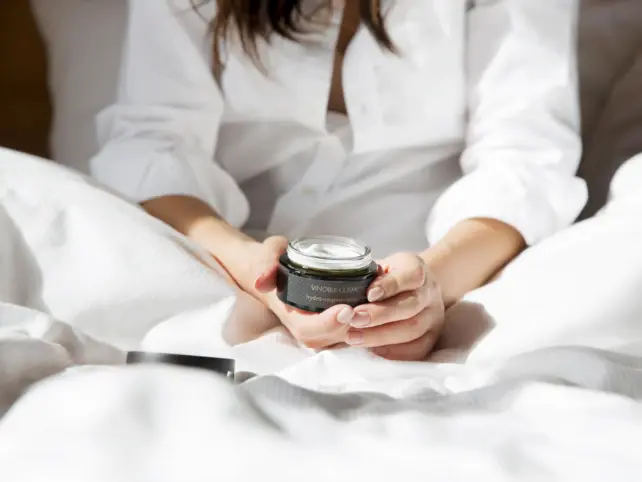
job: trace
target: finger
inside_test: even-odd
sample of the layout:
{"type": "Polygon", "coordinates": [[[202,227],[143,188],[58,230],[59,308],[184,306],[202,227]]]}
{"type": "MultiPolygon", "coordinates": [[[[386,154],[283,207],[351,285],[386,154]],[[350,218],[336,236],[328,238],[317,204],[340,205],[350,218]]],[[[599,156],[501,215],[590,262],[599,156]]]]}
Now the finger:
{"type": "Polygon", "coordinates": [[[279,258],[287,249],[288,242],[287,238],[280,236],[273,236],[268,238],[262,243],[266,253],[266,258],[261,264],[258,270],[259,274],[254,283],[254,288],[260,293],[266,293],[276,288],[276,276],[278,268],[279,258]]]}
{"type": "Polygon", "coordinates": [[[288,243],[288,239],[282,236],[273,236],[268,238],[263,241],[263,245],[267,247],[269,251],[271,251],[277,258],[287,250],[288,243]]]}
{"type": "Polygon", "coordinates": [[[403,361],[421,361],[427,359],[430,355],[436,344],[438,337],[438,330],[430,330],[419,338],[410,342],[395,345],[391,345],[374,348],[371,351],[377,355],[388,360],[403,361]]]}
{"type": "Polygon", "coordinates": [[[422,336],[434,325],[438,325],[439,310],[434,310],[426,309],[419,314],[409,319],[370,328],[360,329],[351,329],[348,333],[346,341],[350,345],[370,348],[375,347],[405,343],[412,341],[422,336]]]}
{"type": "Polygon", "coordinates": [[[283,305],[283,313],[277,314],[283,323],[297,340],[310,348],[323,348],[331,344],[335,344],[341,342],[345,337],[345,333],[348,329],[348,323],[352,316],[352,308],[347,305],[338,305],[330,308],[321,313],[312,313],[297,309],[288,305],[283,305]]]}
{"type": "Polygon", "coordinates": [[[426,281],[427,270],[424,262],[417,255],[404,253],[390,258],[386,265],[384,263],[384,274],[375,279],[368,290],[368,302],[374,302],[389,298],[405,291],[410,291],[420,288],[426,281]]]}
{"type": "Polygon", "coordinates": [[[434,290],[427,287],[422,287],[421,289],[402,293],[386,300],[376,303],[372,303],[356,307],[354,311],[354,316],[350,324],[356,328],[368,328],[411,318],[417,315],[434,302],[438,300],[440,294],[434,290]]]}
{"type": "Polygon", "coordinates": [[[278,261],[275,261],[272,265],[264,269],[264,270],[256,279],[254,283],[254,288],[260,293],[266,293],[276,289],[276,278],[278,267],[278,261]]]}

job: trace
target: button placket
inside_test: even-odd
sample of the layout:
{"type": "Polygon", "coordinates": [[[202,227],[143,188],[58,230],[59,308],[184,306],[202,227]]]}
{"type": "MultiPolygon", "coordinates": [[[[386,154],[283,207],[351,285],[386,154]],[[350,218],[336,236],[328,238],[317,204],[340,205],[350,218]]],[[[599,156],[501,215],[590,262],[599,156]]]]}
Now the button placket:
{"type": "Polygon", "coordinates": [[[336,136],[328,136],[320,141],[312,163],[300,181],[296,186],[277,201],[268,230],[274,233],[292,233],[297,226],[314,215],[321,205],[321,196],[329,190],[341,171],[346,155],[346,151],[343,145],[336,136]]]}
{"type": "Polygon", "coordinates": [[[377,74],[377,64],[383,54],[370,32],[364,29],[357,34],[346,54],[343,75],[344,96],[347,110],[349,114],[353,131],[353,150],[358,153],[363,137],[362,133],[363,129],[371,129],[383,123],[382,108],[378,94],[376,78],[377,74]]]}

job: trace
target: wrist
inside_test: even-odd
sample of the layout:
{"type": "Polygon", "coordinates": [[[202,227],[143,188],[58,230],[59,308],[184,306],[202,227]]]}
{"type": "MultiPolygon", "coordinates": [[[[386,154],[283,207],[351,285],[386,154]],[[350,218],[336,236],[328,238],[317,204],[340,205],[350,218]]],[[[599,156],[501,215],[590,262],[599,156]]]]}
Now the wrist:
{"type": "Polygon", "coordinates": [[[422,253],[421,256],[433,272],[441,286],[444,299],[447,306],[455,303],[468,292],[484,285],[501,269],[524,249],[524,242],[520,233],[512,227],[502,222],[491,219],[471,219],[459,223],[442,239],[432,247],[422,253]]]}
{"type": "Polygon", "coordinates": [[[257,294],[254,285],[257,274],[256,259],[262,248],[262,244],[238,230],[219,218],[204,219],[190,232],[189,237],[198,244],[206,249],[226,271],[240,289],[257,298],[257,294]]]}
{"type": "Polygon", "coordinates": [[[165,196],[144,202],[141,206],[150,214],[165,222],[209,252],[227,273],[238,287],[246,291],[252,286],[251,260],[249,255],[260,243],[236,229],[220,217],[209,205],[198,199],[186,196],[165,196]]]}
{"type": "Polygon", "coordinates": [[[424,260],[430,271],[436,280],[440,288],[445,307],[449,307],[458,301],[458,297],[452,288],[450,281],[453,268],[452,264],[453,251],[447,243],[444,243],[430,248],[420,253],[420,257],[424,260]]]}

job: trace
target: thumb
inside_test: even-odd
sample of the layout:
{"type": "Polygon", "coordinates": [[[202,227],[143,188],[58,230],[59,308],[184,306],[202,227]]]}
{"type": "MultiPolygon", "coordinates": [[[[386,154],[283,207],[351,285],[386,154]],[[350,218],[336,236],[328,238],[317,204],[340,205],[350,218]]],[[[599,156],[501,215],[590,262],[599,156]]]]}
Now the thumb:
{"type": "Polygon", "coordinates": [[[257,267],[259,273],[255,283],[255,289],[261,293],[265,293],[271,291],[276,288],[276,274],[278,269],[279,257],[286,251],[288,243],[287,238],[280,236],[274,236],[267,239],[262,243],[265,249],[264,258],[257,267]]]}
{"type": "Polygon", "coordinates": [[[272,253],[277,260],[279,256],[286,252],[288,244],[288,239],[282,236],[273,236],[264,240],[262,244],[267,248],[268,252],[272,253]]]}

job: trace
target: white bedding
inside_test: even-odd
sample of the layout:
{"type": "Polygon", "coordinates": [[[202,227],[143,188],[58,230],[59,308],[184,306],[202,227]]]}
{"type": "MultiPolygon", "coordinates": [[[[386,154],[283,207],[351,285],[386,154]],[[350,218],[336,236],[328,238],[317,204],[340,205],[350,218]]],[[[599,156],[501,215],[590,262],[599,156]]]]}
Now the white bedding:
{"type": "Polygon", "coordinates": [[[226,344],[226,327],[235,300],[206,257],[165,226],[71,172],[30,157],[0,149],[0,414],[10,409],[0,421],[0,481],[81,482],[237,480],[407,480],[605,480],[639,480],[642,433],[642,353],[642,197],[628,181],[641,167],[642,157],[630,161],[608,208],[601,216],[574,227],[522,255],[495,283],[475,292],[449,313],[449,327],[440,357],[465,355],[467,364],[390,363],[353,349],[315,354],[298,348],[284,332],[275,332],[249,344],[231,348],[226,344]],[[236,357],[241,368],[265,374],[236,388],[210,374],[166,367],[119,367],[125,350],[142,345],[147,348],[236,357]],[[483,336],[473,336],[484,323],[494,327],[483,336]]]}

